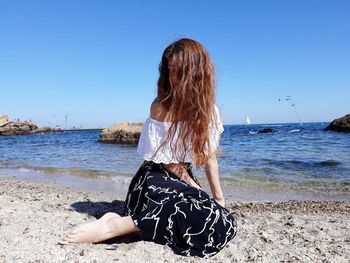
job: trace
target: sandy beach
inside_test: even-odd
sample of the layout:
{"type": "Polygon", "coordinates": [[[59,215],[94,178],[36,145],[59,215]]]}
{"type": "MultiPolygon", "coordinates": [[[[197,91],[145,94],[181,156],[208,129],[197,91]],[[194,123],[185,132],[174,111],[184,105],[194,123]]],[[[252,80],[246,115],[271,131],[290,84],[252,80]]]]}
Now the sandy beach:
{"type": "Polygon", "coordinates": [[[98,218],[108,211],[121,212],[123,208],[123,202],[124,196],[118,193],[89,191],[73,188],[51,183],[21,180],[5,175],[0,175],[0,234],[1,238],[0,255],[0,262],[349,262],[350,256],[350,202],[312,201],[236,202],[227,202],[227,207],[236,217],[238,221],[238,235],[220,252],[210,259],[192,258],[175,255],[168,247],[140,240],[138,236],[118,238],[101,244],[81,244],[61,245],[57,244],[67,233],[77,225],[98,218]]]}

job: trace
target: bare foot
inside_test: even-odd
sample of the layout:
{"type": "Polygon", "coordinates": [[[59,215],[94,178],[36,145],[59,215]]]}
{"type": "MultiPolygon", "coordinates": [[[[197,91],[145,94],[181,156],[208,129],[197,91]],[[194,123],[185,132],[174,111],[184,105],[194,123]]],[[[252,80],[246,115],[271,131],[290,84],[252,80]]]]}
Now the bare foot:
{"type": "Polygon", "coordinates": [[[111,238],[117,235],[115,227],[115,220],[121,218],[121,216],[115,213],[105,213],[100,219],[79,226],[70,232],[65,238],[61,244],[74,243],[97,243],[111,238]]]}

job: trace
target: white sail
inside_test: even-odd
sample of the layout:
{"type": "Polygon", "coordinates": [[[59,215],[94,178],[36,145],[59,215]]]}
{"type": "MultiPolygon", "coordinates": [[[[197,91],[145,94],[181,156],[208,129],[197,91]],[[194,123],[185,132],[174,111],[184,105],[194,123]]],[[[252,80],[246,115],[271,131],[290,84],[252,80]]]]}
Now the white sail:
{"type": "Polygon", "coordinates": [[[250,125],[251,123],[251,122],[248,116],[247,115],[246,121],[246,125],[250,125]]]}

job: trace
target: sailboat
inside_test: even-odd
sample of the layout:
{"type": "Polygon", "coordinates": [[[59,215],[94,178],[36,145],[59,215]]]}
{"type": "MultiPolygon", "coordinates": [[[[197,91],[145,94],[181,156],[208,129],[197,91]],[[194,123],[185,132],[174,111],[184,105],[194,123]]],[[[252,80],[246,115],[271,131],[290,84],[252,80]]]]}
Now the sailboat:
{"type": "Polygon", "coordinates": [[[249,125],[251,124],[251,122],[248,116],[247,115],[246,121],[247,122],[244,124],[249,125]]]}

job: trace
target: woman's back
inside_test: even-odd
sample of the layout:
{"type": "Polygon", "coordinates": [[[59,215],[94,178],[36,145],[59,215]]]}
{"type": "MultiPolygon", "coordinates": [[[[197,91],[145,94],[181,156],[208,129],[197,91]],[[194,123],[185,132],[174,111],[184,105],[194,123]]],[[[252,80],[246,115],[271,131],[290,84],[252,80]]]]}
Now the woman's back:
{"type": "MultiPolygon", "coordinates": [[[[176,151],[180,145],[182,146],[183,135],[181,132],[185,129],[182,129],[184,125],[188,125],[187,121],[177,121],[177,129],[176,129],[171,140],[167,140],[169,136],[170,129],[174,122],[163,105],[156,100],[151,104],[150,115],[146,120],[142,129],[137,151],[145,160],[168,164],[171,163],[176,163],[193,162],[194,159],[192,150],[191,137],[185,137],[184,148],[180,148],[180,150],[176,151]]],[[[224,131],[219,112],[215,104],[214,106],[213,121],[205,128],[208,129],[210,148],[213,152],[216,151],[219,145],[220,135],[224,131]]],[[[191,126],[187,128],[191,130],[191,126]]]]}

